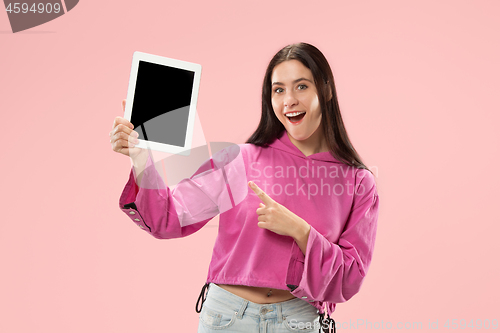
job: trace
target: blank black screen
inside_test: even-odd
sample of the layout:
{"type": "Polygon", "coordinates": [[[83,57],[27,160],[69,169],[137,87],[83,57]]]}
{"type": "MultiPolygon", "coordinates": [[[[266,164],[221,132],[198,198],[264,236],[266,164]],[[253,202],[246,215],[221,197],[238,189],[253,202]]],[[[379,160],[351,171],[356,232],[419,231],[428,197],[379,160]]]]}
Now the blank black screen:
{"type": "Polygon", "coordinates": [[[162,65],[155,64],[143,61],[139,61],[138,71],[132,110],[131,122],[136,127],[134,128],[139,134],[139,139],[143,139],[147,140],[182,147],[185,145],[187,125],[194,78],[194,72],[162,65]]]}

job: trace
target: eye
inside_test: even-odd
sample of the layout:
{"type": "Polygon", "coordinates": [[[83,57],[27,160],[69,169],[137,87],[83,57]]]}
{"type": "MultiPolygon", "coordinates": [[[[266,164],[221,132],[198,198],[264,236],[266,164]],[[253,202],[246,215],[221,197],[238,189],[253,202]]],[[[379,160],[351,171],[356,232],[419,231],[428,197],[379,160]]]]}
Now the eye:
{"type": "Polygon", "coordinates": [[[303,84],[301,84],[297,87],[299,90],[303,90],[307,89],[307,85],[303,84]]]}
{"type": "Polygon", "coordinates": [[[284,91],[283,88],[279,87],[275,89],[274,90],[275,93],[280,93],[284,91]]]}

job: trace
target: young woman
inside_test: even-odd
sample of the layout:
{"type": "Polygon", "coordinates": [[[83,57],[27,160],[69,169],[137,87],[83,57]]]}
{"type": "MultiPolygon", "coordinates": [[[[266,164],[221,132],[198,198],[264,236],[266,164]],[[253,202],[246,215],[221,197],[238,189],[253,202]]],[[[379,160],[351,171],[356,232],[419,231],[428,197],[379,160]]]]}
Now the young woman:
{"type": "Polygon", "coordinates": [[[341,117],[332,71],[324,55],[311,44],[300,43],[286,46],[273,57],[264,76],[262,95],[262,115],[257,129],[245,143],[219,153],[187,181],[183,191],[160,186],[155,189],[141,184],[160,181],[150,161],[144,151],[133,146],[138,136],[129,122],[120,117],[116,118],[110,135],[113,150],[132,157],[134,167],[120,199],[120,208],[139,226],[157,238],[183,237],[197,231],[217,214],[217,209],[202,207],[203,217],[186,223],[187,215],[199,206],[216,204],[219,208],[224,205],[218,198],[224,195],[214,185],[207,186],[203,177],[195,177],[208,171],[207,165],[219,165],[216,171],[226,170],[224,181],[230,188],[231,206],[220,211],[219,232],[214,248],[206,283],[200,296],[202,303],[198,332],[312,332],[321,329],[319,323],[333,326],[322,319],[334,311],[336,303],[345,302],[358,292],[371,262],[375,239],[379,202],[374,177],[362,162],[349,139],[341,117]],[[245,192],[237,185],[240,178],[245,178],[245,192]],[[231,164],[241,166],[237,171],[223,168],[231,164]],[[232,200],[242,193],[241,200],[232,200]],[[232,163],[240,157],[241,164],[232,163]],[[139,176],[138,170],[147,169],[139,176]]]}

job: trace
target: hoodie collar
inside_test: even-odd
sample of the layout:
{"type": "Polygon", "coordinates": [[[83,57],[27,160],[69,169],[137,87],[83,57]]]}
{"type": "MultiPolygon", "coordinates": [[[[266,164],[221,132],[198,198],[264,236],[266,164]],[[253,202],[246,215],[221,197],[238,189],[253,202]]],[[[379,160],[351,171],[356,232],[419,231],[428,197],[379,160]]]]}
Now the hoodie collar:
{"type": "Polygon", "coordinates": [[[330,154],[330,152],[323,152],[317,153],[307,156],[304,155],[290,140],[285,129],[280,134],[277,139],[270,143],[269,146],[279,150],[281,150],[292,154],[305,159],[310,159],[330,162],[341,163],[330,154]]]}

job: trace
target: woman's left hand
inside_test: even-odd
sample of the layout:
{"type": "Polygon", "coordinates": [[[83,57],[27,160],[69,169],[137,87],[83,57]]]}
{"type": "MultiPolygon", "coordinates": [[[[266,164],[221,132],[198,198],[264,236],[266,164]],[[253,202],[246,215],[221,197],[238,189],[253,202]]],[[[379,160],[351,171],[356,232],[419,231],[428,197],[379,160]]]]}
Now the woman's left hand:
{"type": "Polygon", "coordinates": [[[263,191],[254,183],[250,181],[248,184],[255,194],[259,197],[262,202],[256,211],[258,215],[258,226],[261,228],[267,229],[278,234],[292,237],[299,243],[307,240],[309,234],[310,226],[307,222],[289,210],[284,206],[276,202],[263,191]]]}

